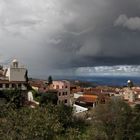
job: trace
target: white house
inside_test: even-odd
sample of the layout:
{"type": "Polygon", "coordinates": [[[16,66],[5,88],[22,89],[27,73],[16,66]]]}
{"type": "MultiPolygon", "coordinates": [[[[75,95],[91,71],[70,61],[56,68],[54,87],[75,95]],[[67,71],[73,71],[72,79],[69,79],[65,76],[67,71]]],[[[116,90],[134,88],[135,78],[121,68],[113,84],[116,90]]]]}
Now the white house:
{"type": "Polygon", "coordinates": [[[26,77],[25,76],[27,69],[23,68],[25,67],[19,66],[19,63],[15,58],[12,62],[12,63],[8,69],[6,75],[8,77],[9,81],[26,81],[26,77]]]}
{"type": "Polygon", "coordinates": [[[0,90],[4,90],[13,89],[17,88],[23,90],[27,90],[27,85],[26,87],[27,81],[27,69],[23,67],[19,66],[19,62],[15,59],[14,59],[11,64],[8,68],[9,69],[1,69],[0,72],[0,90]]]}

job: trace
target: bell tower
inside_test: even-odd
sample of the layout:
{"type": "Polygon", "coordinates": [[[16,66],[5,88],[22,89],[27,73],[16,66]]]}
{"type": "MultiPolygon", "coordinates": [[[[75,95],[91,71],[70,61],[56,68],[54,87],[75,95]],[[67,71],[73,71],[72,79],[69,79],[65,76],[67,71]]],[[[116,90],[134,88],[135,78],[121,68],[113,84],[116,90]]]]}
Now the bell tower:
{"type": "Polygon", "coordinates": [[[18,62],[15,58],[12,62],[12,67],[14,68],[18,68],[18,62]]]}

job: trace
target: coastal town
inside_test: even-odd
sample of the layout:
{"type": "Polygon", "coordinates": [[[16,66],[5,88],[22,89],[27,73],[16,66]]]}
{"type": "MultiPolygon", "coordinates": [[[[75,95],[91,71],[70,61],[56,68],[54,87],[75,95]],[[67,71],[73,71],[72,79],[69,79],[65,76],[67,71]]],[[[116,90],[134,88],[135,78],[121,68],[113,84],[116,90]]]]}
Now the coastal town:
{"type": "Polygon", "coordinates": [[[23,67],[17,59],[14,59],[9,65],[8,67],[1,66],[0,71],[0,108],[1,106],[0,115],[0,138],[9,140],[13,139],[26,140],[32,139],[49,140],[62,140],[66,138],[68,140],[91,140],[89,139],[98,140],[112,140],[116,138],[119,140],[122,138],[129,138],[133,137],[139,139],[139,117],[140,95],[140,86],[134,86],[134,84],[131,80],[126,81],[127,85],[128,86],[122,87],[102,86],[100,85],[92,87],[90,83],[86,83],[82,81],[70,81],[65,79],[63,80],[53,80],[52,76],[49,76],[47,80],[28,78],[28,70],[25,66],[23,67]],[[103,126],[106,129],[102,129],[103,126]],[[128,124],[128,120],[130,120],[128,124]]]}
{"type": "Polygon", "coordinates": [[[140,47],[140,0],[0,0],[0,93],[0,140],[140,140],[140,47]]]}
{"type": "MultiPolygon", "coordinates": [[[[83,81],[75,81],[61,80],[57,81],[53,80],[51,76],[49,76],[48,80],[30,79],[28,77],[28,70],[24,67],[19,64],[18,60],[14,59],[11,63],[8,68],[5,68],[1,67],[0,74],[0,89],[1,91],[6,90],[15,90],[15,88],[20,89],[23,93],[23,104],[31,107],[34,108],[39,105],[41,97],[42,99],[44,95],[44,94],[48,94],[54,96],[56,96],[56,104],[64,104],[68,106],[72,106],[74,111],[74,113],[79,114],[77,113],[85,112],[96,107],[99,104],[104,104],[110,100],[112,99],[119,98],[123,100],[131,106],[133,107],[137,104],[140,104],[140,87],[138,86],[134,86],[132,81],[129,80],[125,82],[127,82],[127,86],[125,87],[121,87],[101,86],[99,85],[95,87],[91,87],[87,85],[86,86],[82,86],[79,84],[83,81]]],[[[49,103],[49,101],[46,96],[46,98],[44,102],[49,103]]],[[[3,98],[3,96],[1,96],[1,101],[3,98]]]]}

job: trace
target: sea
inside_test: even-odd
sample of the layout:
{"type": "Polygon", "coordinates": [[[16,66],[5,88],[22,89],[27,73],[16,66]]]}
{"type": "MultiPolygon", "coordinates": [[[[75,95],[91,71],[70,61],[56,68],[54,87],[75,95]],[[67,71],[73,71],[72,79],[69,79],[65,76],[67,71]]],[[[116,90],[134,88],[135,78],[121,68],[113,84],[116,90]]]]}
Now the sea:
{"type": "Polygon", "coordinates": [[[54,76],[54,77],[52,76],[54,80],[72,80],[70,81],[76,80],[86,82],[90,82],[94,84],[95,85],[99,85],[114,86],[125,86],[127,85],[127,81],[130,80],[132,81],[134,85],[139,86],[140,86],[140,76],[54,76]]]}

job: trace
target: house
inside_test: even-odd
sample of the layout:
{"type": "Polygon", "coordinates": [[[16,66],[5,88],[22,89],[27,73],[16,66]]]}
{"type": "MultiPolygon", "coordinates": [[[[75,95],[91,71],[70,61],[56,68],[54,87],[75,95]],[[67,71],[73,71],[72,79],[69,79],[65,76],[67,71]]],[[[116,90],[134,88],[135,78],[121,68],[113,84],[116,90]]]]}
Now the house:
{"type": "Polygon", "coordinates": [[[47,83],[46,85],[46,81],[42,80],[33,80],[29,81],[29,83],[32,88],[33,89],[38,92],[41,93],[46,93],[48,90],[49,89],[47,83]]]}
{"type": "Polygon", "coordinates": [[[79,113],[83,112],[88,111],[88,108],[84,107],[83,107],[79,105],[74,104],[73,106],[74,110],[75,113],[79,113]]]}
{"type": "Polygon", "coordinates": [[[64,104],[68,105],[72,105],[72,100],[73,96],[70,91],[70,82],[65,80],[61,80],[63,81],[53,81],[52,88],[53,89],[57,90],[58,100],[58,104],[64,103],[64,104]]]}
{"type": "Polygon", "coordinates": [[[82,92],[78,92],[74,93],[74,100],[78,99],[81,95],[82,97],[84,93],[82,92]]]}
{"type": "Polygon", "coordinates": [[[14,89],[16,88],[24,91],[27,90],[27,78],[28,80],[27,73],[27,69],[22,66],[20,66],[18,61],[15,59],[14,59],[9,67],[4,69],[2,68],[0,71],[0,90],[9,90],[14,89]]]}
{"type": "Polygon", "coordinates": [[[53,81],[51,85],[46,84],[47,82],[43,80],[33,80],[29,82],[32,88],[38,92],[41,93],[49,93],[56,94],[58,98],[58,102],[57,104],[65,103],[63,104],[67,105],[72,105],[72,99],[73,97],[70,91],[70,82],[65,80],[59,81],[53,81]]]}
{"type": "Polygon", "coordinates": [[[88,107],[93,107],[94,108],[98,103],[98,96],[96,95],[84,95],[82,96],[81,96],[78,98],[77,99],[75,102],[75,104],[80,106],[83,107],[90,108],[88,107]]]}

